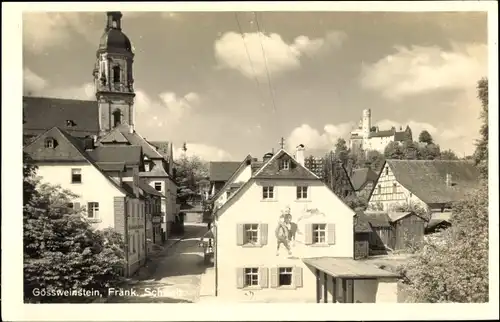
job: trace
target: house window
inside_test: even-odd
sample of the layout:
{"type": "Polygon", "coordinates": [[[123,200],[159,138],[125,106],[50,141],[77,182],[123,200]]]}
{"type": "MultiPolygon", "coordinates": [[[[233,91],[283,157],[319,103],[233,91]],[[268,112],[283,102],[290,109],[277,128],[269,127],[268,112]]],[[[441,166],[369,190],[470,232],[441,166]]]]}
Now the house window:
{"type": "Polygon", "coordinates": [[[292,279],[293,269],[290,267],[281,267],[283,268],[279,268],[279,275],[278,286],[288,286],[292,285],[292,279]]]}
{"type": "Polygon", "coordinates": [[[393,183],[392,192],[394,194],[398,193],[397,192],[397,184],[395,183],[393,183]]]}
{"type": "Polygon", "coordinates": [[[45,141],[45,148],[54,148],[54,140],[51,138],[47,138],[45,141]]]}
{"type": "Polygon", "coordinates": [[[314,224],[313,227],[313,243],[326,243],[326,224],[314,224]]]}
{"type": "Polygon", "coordinates": [[[387,166],[385,169],[385,175],[389,175],[389,169],[387,166]]]}
{"type": "Polygon", "coordinates": [[[99,203],[97,202],[89,202],[88,205],[88,211],[87,209],[88,214],[88,218],[94,219],[99,218],[99,203]]]}
{"type": "Polygon", "coordinates": [[[245,278],[245,282],[244,286],[246,287],[251,286],[258,286],[259,284],[259,269],[257,268],[245,268],[245,274],[244,272],[245,278]]]}
{"type": "Polygon", "coordinates": [[[245,237],[244,244],[254,244],[258,243],[258,224],[245,224],[244,228],[245,232],[245,237]]]}
{"type": "Polygon", "coordinates": [[[155,190],[160,191],[162,190],[162,186],[161,182],[155,182],[154,185],[155,190]]]}
{"type": "Polygon", "coordinates": [[[308,187],[306,186],[298,186],[296,191],[296,195],[297,199],[307,199],[308,197],[308,187]]]}
{"type": "Polygon", "coordinates": [[[272,186],[267,186],[263,187],[263,199],[274,199],[274,187],[272,186]]]}
{"type": "Polygon", "coordinates": [[[377,193],[380,194],[381,194],[381,187],[379,184],[377,187],[377,193]]]}
{"type": "Polygon", "coordinates": [[[81,169],[72,169],[71,171],[72,173],[71,182],[74,183],[81,183],[82,181],[81,169]]]}
{"type": "Polygon", "coordinates": [[[280,169],[283,170],[289,170],[290,168],[290,161],[288,159],[284,159],[280,161],[280,169]]]}
{"type": "Polygon", "coordinates": [[[113,80],[115,84],[118,83],[120,83],[120,67],[118,66],[114,66],[113,69],[113,80]]]}

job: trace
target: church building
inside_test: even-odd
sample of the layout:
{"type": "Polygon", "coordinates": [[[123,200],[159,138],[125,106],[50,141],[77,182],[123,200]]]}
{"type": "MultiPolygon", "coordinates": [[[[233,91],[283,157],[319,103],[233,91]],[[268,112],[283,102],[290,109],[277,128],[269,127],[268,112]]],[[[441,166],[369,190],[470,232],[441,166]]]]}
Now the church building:
{"type": "MultiPolygon", "coordinates": [[[[100,211],[101,216],[112,216],[108,218],[101,218],[99,228],[111,227],[121,220],[130,221],[131,214],[140,221],[146,218],[141,214],[156,213],[156,208],[142,199],[157,196],[161,198],[161,216],[152,218],[154,241],[165,241],[168,236],[169,228],[175,217],[177,209],[176,203],[177,187],[173,177],[173,147],[171,142],[149,142],[136,131],[134,99],[135,97],[133,71],[134,54],[130,40],[122,30],[122,14],[118,12],[106,12],[106,25],[96,53],[96,61],[93,71],[96,100],[82,100],[23,96],[24,123],[23,127],[24,149],[36,162],[45,182],[57,183],[70,190],[78,190],[83,205],[107,205],[109,211],[105,213],[100,211]],[[117,211],[113,198],[124,195],[138,199],[131,208],[126,204],[117,211]],[[93,193],[102,188],[98,182],[110,182],[117,196],[93,193]],[[87,200],[86,195],[92,194],[91,201],[87,200]],[[102,176],[108,181],[95,179],[102,176]]],[[[129,248],[136,251],[145,248],[134,240],[129,248]]],[[[143,245],[147,243],[142,232],[137,235],[143,245]]],[[[145,226],[137,223],[131,229],[145,226]]],[[[136,269],[131,267],[129,273],[136,269]]],[[[125,231],[124,236],[130,235],[125,231]]]]}

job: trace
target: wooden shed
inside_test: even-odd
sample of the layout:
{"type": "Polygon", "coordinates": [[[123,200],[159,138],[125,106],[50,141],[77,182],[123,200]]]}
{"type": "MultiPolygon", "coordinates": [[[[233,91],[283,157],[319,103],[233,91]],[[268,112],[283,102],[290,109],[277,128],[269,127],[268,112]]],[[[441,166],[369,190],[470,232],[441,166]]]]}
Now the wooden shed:
{"type": "Polygon", "coordinates": [[[372,231],[368,217],[364,213],[363,211],[356,211],[356,215],[354,217],[354,259],[361,259],[369,257],[369,241],[370,235],[372,231]]]}
{"type": "Polygon", "coordinates": [[[364,214],[368,217],[372,230],[369,238],[370,248],[375,251],[386,250],[399,250],[415,244],[423,240],[424,232],[426,224],[426,219],[413,212],[368,212],[364,214]]]}

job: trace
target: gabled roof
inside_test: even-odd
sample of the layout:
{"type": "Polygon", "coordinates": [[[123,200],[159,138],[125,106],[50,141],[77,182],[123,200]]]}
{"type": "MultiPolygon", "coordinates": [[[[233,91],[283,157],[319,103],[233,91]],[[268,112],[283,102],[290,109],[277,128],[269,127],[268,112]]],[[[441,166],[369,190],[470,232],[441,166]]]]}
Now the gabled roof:
{"type": "Polygon", "coordinates": [[[101,169],[87,152],[83,149],[82,142],[60,128],[54,127],[41,134],[25,147],[24,146],[24,151],[29,154],[32,159],[39,162],[48,161],[69,162],[67,161],[87,162],[91,164],[114,186],[121,192],[125,194],[130,195],[128,191],[118,184],[101,169]],[[56,140],[57,144],[55,148],[44,148],[45,138],[51,138],[56,140]],[[62,146],[59,151],[49,151],[59,148],[57,147],[62,146]]]}
{"type": "Polygon", "coordinates": [[[139,177],[147,177],[170,178],[169,174],[160,166],[155,166],[148,172],[141,172],[139,173],[139,177]]]}
{"type": "Polygon", "coordinates": [[[225,161],[219,162],[209,162],[209,178],[211,182],[218,181],[227,181],[233,174],[237,170],[241,163],[242,162],[236,161],[225,161]]]}
{"type": "Polygon", "coordinates": [[[80,137],[84,137],[88,135],[98,135],[99,131],[99,118],[97,101],[92,101],[43,97],[35,97],[23,96],[24,110],[24,116],[23,133],[26,135],[38,135],[54,127],[58,127],[65,130],[72,135],[80,137]],[[67,121],[72,121],[72,126],[68,128],[67,121]]]}
{"type": "Polygon", "coordinates": [[[428,204],[437,204],[454,202],[463,199],[467,193],[479,187],[479,171],[472,161],[462,160],[386,160],[386,164],[390,167],[397,181],[403,186],[424,202],[428,204]],[[453,186],[447,186],[446,181],[447,174],[451,175],[453,186]]]}
{"type": "Polygon", "coordinates": [[[28,153],[33,160],[38,162],[42,161],[51,162],[87,162],[88,158],[84,154],[79,147],[81,143],[70,136],[65,134],[62,130],[56,127],[53,127],[40,135],[36,138],[28,145],[23,150],[28,153]],[[54,140],[54,148],[45,148],[45,140],[47,139],[54,140]]]}
{"type": "MultiPolygon", "coordinates": [[[[240,162],[238,166],[228,179],[226,180],[224,186],[210,199],[215,200],[217,200],[220,196],[226,189],[227,188],[232,185],[232,179],[235,177],[249,165],[251,165],[252,159],[251,155],[249,155],[241,162],[240,162]]],[[[242,186],[243,185],[239,185],[238,188],[242,186]]]]}
{"type": "Polygon", "coordinates": [[[289,153],[282,149],[281,149],[266,163],[255,173],[254,177],[258,179],[299,179],[320,180],[320,178],[311,171],[304,166],[298,163],[289,153]],[[286,169],[280,169],[280,162],[282,159],[286,159],[290,161],[290,168],[285,170],[286,169]]]}
{"type": "Polygon", "coordinates": [[[156,148],[159,153],[162,154],[167,161],[170,161],[171,155],[171,142],[165,141],[149,141],[147,142],[155,148],[156,148]]]}
{"type": "Polygon", "coordinates": [[[354,170],[350,179],[354,190],[358,191],[364,188],[365,185],[369,182],[376,182],[379,175],[369,168],[359,168],[361,169],[356,169],[354,170]]]}
{"type": "Polygon", "coordinates": [[[127,165],[137,165],[141,164],[142,158],[142,151],[141,146],[128,145],[124,146],[118,146],[109,145],[105,146],[99,146],[92,150],[87,152],[96,162],[101,163],[105,163],[109,162],[114,163],[119,162],[123,162],[127,165]]]}
{"type": "Polygon", "coordinates": [[[372,232],[372,229],[370,225],[370,221],[368,217],[365,215],[363,211],[359,210],[357,211],[356,212],[354,229],[355,233],[367,233],[372,232]]]}
{"type": "Polygon", "coordinates": [[[158,151],[141,136],[134,130],[131,134],[130,131],[130,126],[126,124],[122,124],[115,128],[109,133],[99,140],[98,144],[102,144],[117,143],[114,141],[117,136],[119,137],[118,131],[127,141],[130,145],[134,145],[141,146],[144,154],[149,158],[154,159],[165,158],[158,151]]]}
{"type": "Polygon", "coordinates": [[[256,173],[264,164],[264,162],[262,161],[252,161],[251,167],[252,175],[256,173]]]}

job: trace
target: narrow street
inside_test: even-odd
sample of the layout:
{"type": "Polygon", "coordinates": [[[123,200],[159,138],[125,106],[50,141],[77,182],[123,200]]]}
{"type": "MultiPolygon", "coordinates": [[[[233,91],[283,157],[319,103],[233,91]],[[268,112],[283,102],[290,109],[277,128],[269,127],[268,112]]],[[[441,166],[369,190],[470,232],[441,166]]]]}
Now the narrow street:
{"type": "Polygon", "coordinates": [[[122,290],[127,291],[135,291],[135,294],[117,294],[114,297],[108,298],[107,302],[118,303],[192,303],[198,300],[200,293],[200,287],[201,275],[205,272],[206,266],[203,261],[203,250],[198,246],[200,238],[207,230],[206,225],[194,224],[185,223],[185,233],[183,239],[165,250],[147,263],[146,267],[142,268],[138,276],[132,277],[128,285],[123,287],[122,290]]]}

